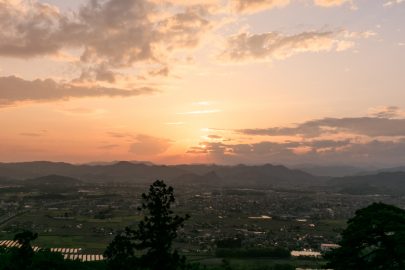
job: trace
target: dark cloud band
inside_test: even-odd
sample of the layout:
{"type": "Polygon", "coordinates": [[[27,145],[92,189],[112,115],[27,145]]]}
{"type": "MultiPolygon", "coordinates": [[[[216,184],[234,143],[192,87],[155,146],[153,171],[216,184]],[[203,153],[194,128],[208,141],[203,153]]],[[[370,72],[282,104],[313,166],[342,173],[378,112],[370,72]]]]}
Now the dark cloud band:
{"type": "Polygon", "coordinates": [[[29,81],[13,76],[7,77],[0,77],[0,107],[22,102],[43,102],[59,100],[67,100],[71,98],[108,96],[109,97],[127,97],[153,93],[157,91],[154,89],[145,87],[136,89],[128,89],[112,88],[97,86],[77,86],[70,84],[59,83],[51,79],[40,80],[40,79],[29,81]]]}

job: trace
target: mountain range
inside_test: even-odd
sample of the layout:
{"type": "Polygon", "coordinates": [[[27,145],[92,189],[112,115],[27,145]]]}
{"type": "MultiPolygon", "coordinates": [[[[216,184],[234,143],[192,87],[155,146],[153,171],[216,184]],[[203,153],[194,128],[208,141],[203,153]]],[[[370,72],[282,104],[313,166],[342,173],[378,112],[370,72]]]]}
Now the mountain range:
{"type": "Polygon", "coordinates": [[[185,184],[194,185],[271,188],[306,189],[315,187],[329,191],[356,194],[405,194],[405,167],[400,167],[368,174],[366,173],[349,176],[333,177],[317,176],[298,169],[290,169],[284,166],[267,164],[261,165],[242,165],[228,166],[211,164],[171,165],[158,165],[147,163],[121,161],[113,163],[97,164],[82,164],[78,165],[59,162],[37,161],[33,162],[9,163],[0,163],[0,183],[9,183],[13,181],[26,185],[31,185],[38,183],[45,185],[55,185],[62,182],[83,183],[123,183],[148,184],[157,179],[162,179],[173,185],[185,184]]]}
{"type": "Polygon", "coordinates": [[[49,175],[57,175],[74,178],[86,182],[117,182],[148,183],[157,179],[162,179],[168,182],[181,183],[215,185],[267,186],[299,186],[312,184],[316,184],[322,179],[299,170],[291,170],[286,167],[267,164],[258,166],[236,165],[238,166],[200,165],[176,165],[172,166],[137,163],[122,161],[111,164],[99,165],[75,165],[67,163],[59,163],[43,161],[35,162],[11,163],[0,163],[0,177],[18,180],[32,179],[49,175]]]}

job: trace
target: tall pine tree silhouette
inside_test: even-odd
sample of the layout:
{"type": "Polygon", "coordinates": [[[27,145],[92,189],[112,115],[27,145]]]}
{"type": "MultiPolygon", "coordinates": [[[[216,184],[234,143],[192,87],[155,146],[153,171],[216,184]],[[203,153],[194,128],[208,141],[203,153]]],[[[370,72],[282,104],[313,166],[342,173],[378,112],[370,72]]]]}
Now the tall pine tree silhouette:
{"type": "Polygon", "coordinates": [[[171,208],[172,204],[175,203],[174,191],[172,187],[166,185],[164,181],[158,180],[151,185],[147,194],[142,193],[142,203],[138,210],[142,211],[144,217],[135,230],[127,227],[124,232],[116,236],[112,243],[108,246],[105,254],[107,258],[110,269],[132,269],[136,267],[141,269],[162,270],[185,269],[185,257],[178,254],[177,250],[173,249],[173,241],[177,236],[178,229],[183,226],[184,222],[189,216],[179,216],[174,213],[171,208]],[[137,251],[141,254],[140,257],[135,256],[137,251]]]}

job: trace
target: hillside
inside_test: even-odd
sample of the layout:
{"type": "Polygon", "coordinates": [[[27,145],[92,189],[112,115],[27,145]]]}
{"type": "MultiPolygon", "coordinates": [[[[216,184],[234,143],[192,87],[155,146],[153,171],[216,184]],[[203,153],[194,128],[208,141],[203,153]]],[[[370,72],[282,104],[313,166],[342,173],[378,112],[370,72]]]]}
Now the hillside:
{"type": "Polygon", "coordinates": [[[354,176],[335,178],[329,181],[329,185],[335,189],[343,193],[356,194],[380,194],[401,195],[405,194],[405,172],[384,172],[378,174],[359,176],[354,176]]]}
{"type": "Polygon", "coordinates": [[[326,166],[306,165],[296,166],[297,170],[298,169],[316,176],[335,177],[342,177],[347,176],[356,175],[367,170],[363,169],[365,168],[350,166],[326,166]]]}

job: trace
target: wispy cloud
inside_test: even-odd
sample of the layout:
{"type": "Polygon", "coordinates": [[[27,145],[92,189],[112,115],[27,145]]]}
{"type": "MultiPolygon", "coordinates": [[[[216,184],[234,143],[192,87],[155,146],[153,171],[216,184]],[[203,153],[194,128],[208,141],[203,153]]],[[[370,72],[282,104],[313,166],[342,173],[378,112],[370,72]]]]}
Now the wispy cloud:
{"type": "Polygon", "coordinates": [[[207,101],[200,101],[196,102],[191,103],[196,106],[208,106],[213,104],[213,102],[207,101]]]}
{"type": "Polygon", "coordinates": [[[46,130],[39,130],[41,131],[29,132],[22,132],[19,134],[20,136],[31,137],[35,138],[36,137],[41,137],[47,134],[48,131],[46,130]]]}
{"type": "Polygon", "coordinates": [[[380,114],[380,117],[338,118],[326,118],[313,120],[298,124],[292,127],[274,127],[262,129],[245,129],[239,130],[240,133],[249,135],[272,136],[299,136],[308,138],[312,138],[327,134],[331,134],[346,133],[362,135],[373,137],[384,136],[405,136],[405,119],[398,119],[382,118],[380,114]]]}
{"type": "Polygon", "coordinates": [[[206,136],[210,139],[222,139],[222,136],[217,135],[213,134],[206,136]]]}
{"type": "Polygon", "coordinates": [[[33,137],[40,137],[44,134],[43,133],[31,132],[24,132],[19,134],[22,136],[33,137]]]}
{"type": "Polygon", "coordinates": [[[383,118],[400,118],[405,117],[405,112],[401,110],[402,109],[396,106],[380,106],[378,107],[370,108],[369,111],[369,115],[374,117],[383,118]]]}
{"type": "Polygon", "coordinates": [[[291,35],[287,35],[276,32],[270,32],[259,34],[252,34],[248,32],[244,32],[228,37],[225,48],[218,58],[227,61],[234,61],[259,60],[266,61],[274,59],[284,59],[299,53],[310,52],[316,52],[343,51],[351,48],[355,45],[354,38],[366,37],[360,33],[351,33],[347,31],[311,31],[291,35]]]}
{"type": "Polygon", "coordinates": [[[270,9],[278,7],[284,7],[290,4],[290,0],[232,0],[231,4],[234,10],[239,13],[251,13],[261,11],[266,9],[270,9]]]}
{"type": "MultiPolygon", "coordinates": [[[[231,0],[230,3],[231,7],[235,12],[248,14],[276,8],[283,8],[297,1],[293,0],[231,0]]],[[[345,4],[350,4],[351,9],[356,9],[356,7],[353,0],[312,0],[313,4],[320,7],[324,7],[328,8],[341,6],[345,4]]],[[[397,1],[404,1],[402,0],[394,0],[397,1]]]]}
{"type": "Polygon", "coordinates": [[[350,3],[354,8],[354,5],[353,0],[314,0],[314,3],[319,6],[326,7],[331,7],[340,6],[346,3],[350,3]]]}
{"type": "Polygon", "coordinates": [[[388,7],[393,6],[397,4],[405,3],[405,0],[388,0],[390,1],[386,1],[383,5],[384,7],[388,7]]]}
{"type": "Polygon", "coordinates": [[[107,132],[108,135],[114,138],[124,138],[133,139],[137,137],[131,133],[125,132],[118,132],[114,131],[111,131],[107,132]]]}

